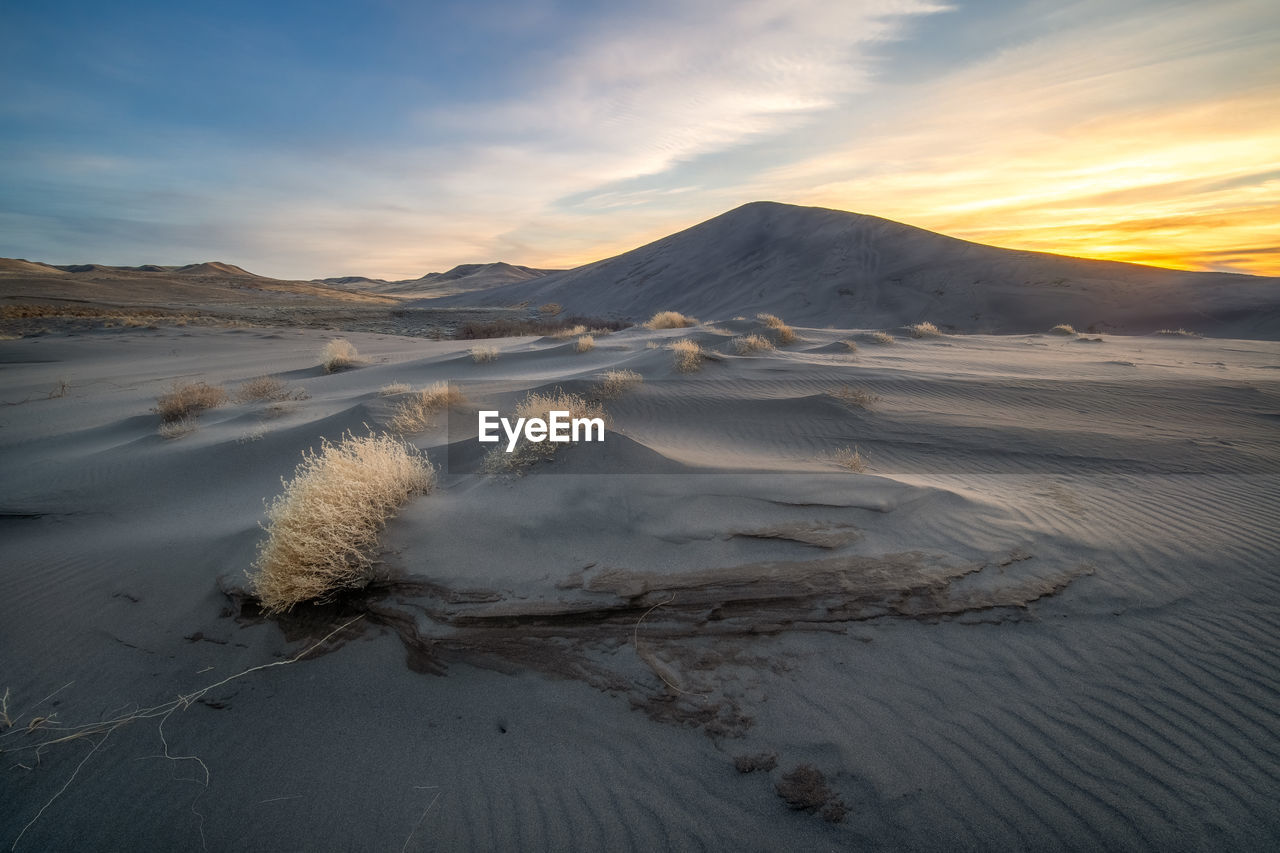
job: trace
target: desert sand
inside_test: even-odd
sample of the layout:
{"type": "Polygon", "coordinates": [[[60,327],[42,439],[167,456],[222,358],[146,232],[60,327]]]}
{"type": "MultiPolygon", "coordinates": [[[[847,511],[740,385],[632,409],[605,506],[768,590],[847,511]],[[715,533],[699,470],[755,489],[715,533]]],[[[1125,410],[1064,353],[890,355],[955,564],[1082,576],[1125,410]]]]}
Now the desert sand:
{"type": "Polygon", "coordinates": [[[597,332],[587,352],[570,336],[490,339],[496,359],[473,359],[471,341],[346,331],[363,362],[326,374],[319,351],[338,332],[264,320],[112,327],[50,319],[0,343],[2,729],[0,842],[13,849],[404,850],[506,849],[1269,850],[1280,844],[1280,643],[1276,555],[1280,550],[1280,348],[1271,335],[1052,334],[1044,322],[1036,331],[910,336],[916,313],[833,329],[741,292],[688,328],[597,332]],[[320,440],[387,429],[402,393],[379,393],[394,382],[416,389],[447,380],[468,400],[407,438],[439,467],[436,489],[406,504],[382,534],[377,578],[364,592],[266,619],[253,603],[248,581],[268,501],[320,440]],[[600,400],[611,421],[604,443],[571,446],[519,472],[487,473],[474,430],[478,408],[511,409],[525,394],[560,389],[600,400]],[[175,383],[199,381],[233,394],[178,438],[161,437],[155,400],[175,383]],[[739,338],[776,335],[755,313],[773,309],[794,324],[795,342],[743,352],[739,338]],[[236,402],[239,384],[267,374],[285,384],[279,399],[236,402]],[[681,372],[669,344],[687,338],[702,347],[698,369],[681,372]],[[625,368],[643,379],[615,395],[601,394],[602,373],[625,368]]]}

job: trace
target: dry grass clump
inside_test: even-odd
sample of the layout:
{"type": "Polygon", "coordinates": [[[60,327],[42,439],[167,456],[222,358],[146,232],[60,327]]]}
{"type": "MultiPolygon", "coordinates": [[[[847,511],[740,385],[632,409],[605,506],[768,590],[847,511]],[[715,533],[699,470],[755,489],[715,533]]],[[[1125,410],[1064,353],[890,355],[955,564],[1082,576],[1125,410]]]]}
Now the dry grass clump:
{"type": "Polygon", "coordinates": [[[350,368],[360,364],[360,357],[354,345],[342,337],[328,341],[321,353],[322,364],[327,374],[350,368]]]}
{"type": "Polygon", "coordinates": [[[589,352],[595,348],[595,340],[593,336],[589,334],[579,336],[575,345],[575,350],[580,353],[589,352]]]}
{"type": "Polygon", "coordinates": [[[1201,334],[1181,328],[1177,329],[1162,329],[1156,332],[1157,335],[1199,338],[1201,334]]]}
{"type": "Polygon", "coordinates": [[[853,448],[845,447],[839,449],[830,455],[830,461],[839,466],[855,473],[862,473],[866,467],[866,459],[860,452],[858,447],[853,448]]]}
{"type": "Polygon", "coordinates": [[[756,318],[774,331],[779,346],[789,345],[797,340],[797,336],[793,328],[786,324],[782,319],[775,315],[767,313],[759,313],[756,318]]]}
{"type": "Polygon", "coordinates": [[[892,335],[882,331],[871,332],[870,339],[873,343],[884,345],[894,344],[896,339],[892,335]]]}
{"type": "Polygon", "coordinates": [[[201,382],[182,384],[175,383],[171,391],[158,397],[155,411],[160,415],[163,423],[170,423],[194,417],[204,411],[227,403],[228,396],[223,388],[209,385],[202,381],[201,382]]]}
{"type": "Polygon", "coordinates": [[[378,390],[378,395],[382,397],[393,396],[408,393],[412,390],[411,386],[406,383],[400,382],[394,382],[383,386],[378,390]]]}
{"type": "Polygon", "coordinates": [[[164,422],[158,427],[158,434],[163,438],[170,440],[180,438],[194,431],[197,425],[194,418],[190,417],[184,417],[177,420],[164,422]]]}
{"type": "Polygon", "coordinates": [[[734,338],[733,342],[736,352],[740,355],[744,355],[756,352],[768,351],[772,351],[774,347],[773,343],[763,336],[758,334],[753,334],[734,338]]]}
{"type": "Polygon", "coordinates": [[[563,311],[563,307],[559,304],[554,302],[550,302],[539,306],[538,311],[541,314],[545,316],[557,316],[563,311]]]}
{"type": "Polygon", "coordinates": [[[924,338],[941,337],[943,334],[933,322],[924,321],[910,325],[907,327],[913,338],[919,339],[924,338]]]}
{"type": "Polygon", "coordinates": [[[831,396],[852,407],[867,408],[879,401],[879,397],[865,389],[853,387],[846,384],[841,388],[828,391],[831,396]]]}
{"type": "Polygon", "coordinates": [[[399,439],[384,435],[346,436],[336,444],[323,439],[320,452],[305,451],[292,480],[282,482],[285,490],[267,506],[266,540],[260,544],[250,581],[264,611],[271,614],[285,613],[300,602],[327,600],[339,591],[364,587],[371,580],[377,537],[389,518],[413,495],[428,492],[435,484],[435,468],[417,450],[399,439]]]}
{"type": "Polygon", "coordinates": [[[490,346],[477,346],[470,348],[469,353],[474,363],[478,364],[489,363],[497,360],[498,356],[498,351],[496,347],[490,346]]]}
{"type": "Polygon", "coordinates": [[[581,323],[556,330],[550,333],[550,336],[559,340],[566,340],[572,337],[576,337],[588,333],[587,327],[581,323]]]}
{"type": "Polygon", "coordinates": [[[421,432],[432,423],[435,413],[441,410],[466,404],[467,399],[460,389],[448,382],[440,381],[412,395],[398,406],[390,419],[389,426],[395,432],[403,435],[421,432]]]}
{"type": "MultiPolygon", "coordinates": [[[[558,388],[550,393],[530,393],[516,408],[516,415],[521,418],[530,419],[537,418],[549,421],[551,411],[566,411],[570,420],[581,418],[600,418],[607,426],[609,419],[600,403],[588,401],[579,395],[565,392],[558,388]]],[[[530,442],[521,437],[514,450],[506,453],[504,436],[497,447],[487,453],[483,465],[485,472],[492,473],[519,471],[539,461],[549,460],[563,444],[546,440],[539,442],[530,442]]]]}
{"type": "Polygon", "coordinates": [[[623,369],[617,369],[604,372],[601,376],[601,382],[597,387],[596,394],[599,398],[610,399],[618,396],[643,382],[642,375],[634,371],[623,369]]]}
{"type": "Polygon", "coordinates": [[[696,324],[696,320],[676,311],[662,311],[655,314],[644,324],[646,328],[654,330],[691,327],[696,324]]]}
{"type": "Polygon", "coordinates": [[[236,401],[242,403],[258,401],[281,401],[293,398],[293,394],[282,380],[268,376],[261,376],[246,381],[240,384],[235,394],[236,401]]]}
{"type": "Polygon", "coordinates": [[[848,339],[841,342],[846,348],[850,353],[856,353],[858,350],[858,345],[854,340],[848,339]]]}
{"type": "Polygon", "coordinates": [[[689,339],[680,339],[668,344],[668,349],[674,352],[674,359],[677,370],[687,373],[696,371],[700,369],[704,358],[704,354],[700,346],[695,342],[689,339]]]}
{"type": "Polygon", "coordinates": [[[1075,336],[1077,333],[1073,326],[1066,324],[1058,324],[1051,329],[1049,333],[1054,334],[1068,336],[1075,336]]]}

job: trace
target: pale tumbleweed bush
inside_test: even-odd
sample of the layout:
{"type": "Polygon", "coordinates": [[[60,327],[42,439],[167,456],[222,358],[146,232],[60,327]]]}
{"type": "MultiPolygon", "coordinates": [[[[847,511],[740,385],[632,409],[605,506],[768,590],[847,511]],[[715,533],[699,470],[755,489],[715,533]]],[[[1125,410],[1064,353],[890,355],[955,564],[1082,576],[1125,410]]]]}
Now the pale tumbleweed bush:
{"type": "Polygon", "coordinates": [[[596,396],[605,399],[610,399],[618,396],[643,382],[643,377],[637,372],[624,369],[617,369],[604,372],[601,376],[601,382],[597,387],[596,396]]]}
{"type": "Polygon", "coordinates": [[[379,389],[378,393],[380,397],[393,396],[408,393],[412,390],[411,386],[406,383],[400,382],[394,382],[383,386],[379,389]]]}
{"type": "Polygon", "coordinates": [[[866,467],[866,459],[855,445],[853,449],[846,447],[840,448],[829,456],[831,462],[854,473],[862,473],[866,467]]]}
{"type": "Polygon", "coordinates": [[[910,325],[907,327],[913,338],[939,337],[943,334],[933,322],[924,321],[910,325]]]}
{"type": "Polygon", "coordinates": [[[1058,324],[1051,329],[1049,333],[1054,334],[1068,336],[1075,336],[1077,333],[1073,326],[1066,324],[1058,324]]]}
{"type": "Polygon", "coordinates": [[[276,378],[268,376],[261,376],[243,382],[238,388],[235,395],[236,401],[242,403],[260,401],[283,401],[291,398],[292,394],[284,382],[276,378]]]}
{"type": "Polygon", "coordinates": [[[654,330],[691,327],[696,324],[696,320],[676,311],[662,311],[656,313],[644,324],[646,328],[654,330]]]}
{"type": "Polygon", "coordinates": [[[435,469],[419,451],[400,440],[387,435],[345,436],[336,444],[323,439],[320,452],[305,451],[292,480],[281,480],[285,490],[267,506],[266,539],[261,543],[249,579],[265,613],[282,614],[301,602],[327,600],[342,590],[362,588],[372,579],[378,535],[397,509],[413,495],[428,492],[435,484],[435,469]]]}
{"type": "Polygon", "coordinates": [[[321,353],[322,364],[326,372],[331,373],[355,366],[360,363],[360,357],[354,345],[342,337],[328,341],[321,353]]]}
{"type": "Polygon", "coordinates": [[[388,424],[393,431],[402,434],[411,434],[423,431],[432,423],[435,413],[441,410],[466,404],[467,399],[460,389],[448,382],[440,381],[422,390],[412,394],[397,407],[388,424]]]}
{"type": "Polygon", "coordinates": [[[498,351],[496,347],[490,346],[475,346],[468,351],[474,363],[479,364],[494,362],[498,357],[498,351]]]}
{"type": "Polygon", "coordinates": [[[773,343],[763,336],[758,334],[753,334],[734,338],[733,343],[737,354],[744,355],[757,352],[770,351],[774,349],[773,343]]]}
{"type": "Polygon", "coordinates": [[[895,343],[895,339],[892,335],[882,331],[876,331],[871,334],[870,338],[873,343],[883,345],[887,345],[895,343]]]}
{"type": "Polygon", "coordinates": [[[700,369],[704,355],[700,346],[695,342],[687,338],[677,340],[667,345],[674,354],[675,367],[681,372],[694,372],[700,369]]]}
{"type": "Polygon", "coordinates": [[[595,340],[593,336],[588,334],[580,336],[577,340],[575,346],[576,351],[580,353],[588,352],[594,349],[595,345],[595,340]]]}
{"type": "Polygon", "coordinates": [[[175,383],[170,392],[157,398],[156,411],[164,423],[169,423],[192,418],[205,410],[218,407],[227,402],[227,395],[224,389],[201,382],[182,384],[175,383]]]}
{"type": "MultiPolygon", "coordinates": [[[[569,420],[580,418],[600,418],[607,426],[610,420],[600,404],[558,388],[550,393],[530,393],[516,408],[516,417],[528,419],[536,418],[549,421],[551,411],[567,411],[569,420]]],[[[489,473],[520,471],[536,462],[550,459],[563,444],[549,441],[529,442],[522,437],[514,449],[509,454],[505,449],[505,439],[484,457],[483,469],[489,473]]]]}

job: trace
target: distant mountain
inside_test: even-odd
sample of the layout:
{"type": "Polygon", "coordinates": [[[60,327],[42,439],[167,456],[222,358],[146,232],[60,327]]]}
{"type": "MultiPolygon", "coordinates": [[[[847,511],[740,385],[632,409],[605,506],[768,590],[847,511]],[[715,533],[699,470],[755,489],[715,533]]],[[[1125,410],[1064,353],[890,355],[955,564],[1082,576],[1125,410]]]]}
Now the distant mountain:
{"type": "Polygon", "coordinates": [[[348,276],[315,280],[319,283],[340,288],[391,295],[430,298],[483,291],[496,287],[533,280],[558,271],[538,269],[501,262],[459,265],[443,273],[432,272],[416,279],[389,281],[359,276],[348,276]]]}
{"type": "Polygon", "coordinates": [[[965,241],[873,216],[826,209],[756,201],[630,252],[568,271],[439,299],[438,305],[501,305],[559,303],[570,313],[643,319],[660,310],[676,310],[710,320],[768,311],[800,325],[847,328],[888,328],[925,320],[956,331],[1005,333],[1043,331],[1061,322],[1081,329],[1143,333],[1178,326],[1217,336],[1280,338],[1280,279],[1222,273],[1191,272],[998,248],[965,241]]]}

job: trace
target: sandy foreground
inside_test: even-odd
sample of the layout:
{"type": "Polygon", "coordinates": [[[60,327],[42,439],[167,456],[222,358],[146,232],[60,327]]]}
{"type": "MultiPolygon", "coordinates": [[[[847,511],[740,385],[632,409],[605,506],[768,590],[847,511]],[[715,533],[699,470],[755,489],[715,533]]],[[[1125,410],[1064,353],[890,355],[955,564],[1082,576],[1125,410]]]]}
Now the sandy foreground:
{"type": "Polygon", "coordinates": [[[7,697],[0,732],[0,844],[17,850],[830,849],[1274,850],[1280,843],[1280,531],[1280,343],[1179,337],[953,336],[876,345],[865,332],[801,329],[797,344],[741,357],[730,342],[759,324],[732,321],[684,330],[631,329],[598,338],[590,353],[555,338],[496,339],[497,361],[475,364],[464,342],[349,333],[367,364],[329,375],[318,366],[323,330],[211,328],[110,329],[0,341],[0,689],[7,697]],[[408,504],[383,534],[383,579],[365,595],[268,621],[242,595],[269,500],[319,438],[385,428],[397,399],[377,393],[392,381],[420,386],[454,381],[473,404],[409,439],[442,468],[438,489],[408,504]],[[474,407],[508,410],[528,392],[558,387],[591,396],[605,369],[636,370],[645,382],[604,403],[613,423],[604,444],[571,446],[520,476],[480,474],[474,407]],[[235,386],[268,373],[305,399],[225,405],[202,414],[194,433],[166,440],[151,407],[176,380],[235,386]],[[696,373],[679,373],[664,343],[688,336],[711,354],[696,373]],[[866,472],[844,470],[832,454],[857,447],[866,472]]]}

